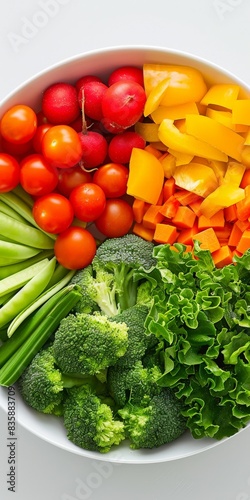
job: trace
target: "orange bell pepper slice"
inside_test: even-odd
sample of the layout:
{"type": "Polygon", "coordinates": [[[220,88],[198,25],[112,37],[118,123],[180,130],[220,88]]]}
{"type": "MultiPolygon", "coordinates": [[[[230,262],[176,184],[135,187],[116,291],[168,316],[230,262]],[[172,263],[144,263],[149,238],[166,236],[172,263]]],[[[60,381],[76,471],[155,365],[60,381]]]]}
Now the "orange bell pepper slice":
{"type": "Polygon", "coordinates": [[[168,84],[163,96],[160,100],[160,105],[169,106],[177,105],[189,102],[199,102],[207,91],[207,86],[200,71],[192,67],[179,65],[161,64],[155,64],[147,63],[143,65],[144,86],[147,98],[154,87],[155,88],[158,84],[164,80],[168,80],[168,84]]]}
{"type": "Polygon", "coordinates": [[[127,194],[151,204],[156,204],[160,196],[164,180],[164,170],[160,161],[152,154],[142,149],[137,148],[133,148],[129,164],[129,173],[127,185],[127,194]]]}

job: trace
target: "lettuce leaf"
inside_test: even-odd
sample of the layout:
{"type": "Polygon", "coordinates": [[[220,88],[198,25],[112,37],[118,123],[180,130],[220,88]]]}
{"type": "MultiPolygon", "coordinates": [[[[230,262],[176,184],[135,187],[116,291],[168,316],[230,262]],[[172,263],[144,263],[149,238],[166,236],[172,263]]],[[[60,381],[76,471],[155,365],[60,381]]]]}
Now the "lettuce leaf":
{"type": "Polygon", "coordinates": [[[161,343],[161,354],[164,361],[164,368],[158,382],[160,386],[173,388],[178,398],[182,400],[185,406],[182,414],[187,417],[187,426],[195,438],[209,437],[220,439],[230,436],[245,426],[250,420],[250,249],[241,257],[235,257],[234,263],[220,269],[215,267],[210,251],[202,250],[196,241],[193,254],[186,251],[186,246],[175,243],[174,248],[169,245],[159,245],[153,248],[156,266],[153,272],[158,278],[152,290],[152,305],[146,321],[147,331],[155,335],[161,343]]]}

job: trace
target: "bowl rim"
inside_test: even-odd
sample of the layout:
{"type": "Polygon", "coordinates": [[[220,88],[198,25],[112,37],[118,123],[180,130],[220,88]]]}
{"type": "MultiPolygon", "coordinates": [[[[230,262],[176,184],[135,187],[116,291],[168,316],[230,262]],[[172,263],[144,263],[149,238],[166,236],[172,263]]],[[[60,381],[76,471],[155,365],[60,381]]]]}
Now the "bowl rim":
{"type": "Polygon", "coordinates": [[[78,53],[72,56],[66,57],[61,59],[57,62],[51,64],[45,68],[36,72],[33,76],[26,78],[25,81],[18,85],[8,93],[5,97],[0,100],[0,107],[3,105],[17,93],[25,88],[25,86],[39,79],[43,76],[53,71],[55,71],[61,67],[79,61],[84,58],[88,59],[98,55],[107,54],[125,53],[125,52],[130,51],[134,52],[140,50],[142,53],[146,51],[163,53],[161,55],[168,54],[173,56],[186,58],[192,60],[202,66],[206,66],[225,75],[225,77],[233,80],[243,87],[245,90],[250,92],[250,85],[242,79],[236,76],[233,72],[206,58],[188,51],[156,45],[144,45],[139,44],[137,45],[117,45],[98,48],[78,53]]]}

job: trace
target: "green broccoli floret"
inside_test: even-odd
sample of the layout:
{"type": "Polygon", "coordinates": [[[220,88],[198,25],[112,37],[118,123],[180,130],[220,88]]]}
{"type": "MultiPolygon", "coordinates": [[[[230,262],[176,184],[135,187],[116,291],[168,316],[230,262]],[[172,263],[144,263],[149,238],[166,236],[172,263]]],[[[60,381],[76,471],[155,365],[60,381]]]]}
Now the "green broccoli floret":
{"type": "Polygon", "coordinates": [[[76,272],[71,281],[72,284],[77,284],[80,288],[82,295],[74,309],[75,312],[91,313],[97,311],[101,312],[108,316],[113,316],[119,312],[119,308],[116,302],[116,287],[114,283],[114,278],[112,274],[105,271],[102,267],[90,265],[76,272]]]}
{"type": "Polygon", "coordinates": [[[148,314],[148,310],[147,306],[136,304],[110,319],[116,322],[125,322],[128,328],[128,347],[125,354],[117,361],[118,365],[129,368],[133,366],[135,362],[141,359],[145,355],[146,351],[151,344],[153,336],[154,341],[156,338],[151,334],[147,335],[145,326],[144,325],[146,318],[148,314]]]}
{"type": "Polygon", "coordinates": [[[75,307],[75,311],[89,313],[96,311],[111,317],[136,304],[137,298],[137,290],[140,284],[148,279],[146,275],[155,265],[156,261],[153,255],[153,243],[145,240],[133,234],[129,234],[122,237],[107,239],[98,247],[96,254],[90,265],[84,269],[77,271],[70,282],[79,285],[82,294],[82,298],[75,307]]]}
{"type": "Polygon", "coordinates": [[[92,314],[80,313],[70,314],[62,320],[56,332],[53,344],[54,354],[57,364],[63,373],[72,374],[77,373],[93,375],[98,374],[106,368],[115,364],[119,358],[125,354],[128,346],[128,326],[124,323],[116,323],[110,320],[105,316],[98,313],[92,314]]]}
{"type": "Polygon", "coordinates": [[[112,410],[108,404],[95,394],[96,393],[88,385],[77,388],[70,389],[64,403],[64,423],[68,439],[78,446],[87,450],[96,451],[103,453],[108,453],[113,445],[119,445],[125,439],[124,426],[122,420],[115,420],[112,410]]]}
{"type": "Polygon", "coordinates": [[[53,347],[49,346],[41,351],[35,356],[18,381],[20,392],[25,402],[30,406],[40,412],[50,414],[61,415],[62,409],[62,403],[64,396],[64,389],[67,388],[81,385],[85,383],[93,383],[93,386],[98,386],[99,382],[95,378],[90,376],[80,377],[75,377],[64,375],[60,370],[56,364],[53,351],[53,347]]]}
{"type": "Polygon", "coordinates": [[[155,266],[156,261],[153,255],[154,244],[134,234],[126,234],[125,236],[117,238],[106,239],[98,248],[92,264],[95,267],[99,261],[100,267],[114,275],[114,281],[116,285],[117,304],[119,304],[120,312],[132,306],[136,303],[137,295],[137,289],[140,283],[140,279],[135,279],[134,272],[140,269],[148,271],[155,266]]]}
{"type": "Polygon", "coordinates": [[[117,412],[122,418],[124,422],[126,436],[130,441],[130,445],[131,449],[149,448],[152,449],[173,441],[180,437],[186,429],[186,419],[181,415],[182,405],[171,390],[164,388],[159,394],[154,396],[149,400],[145,397],[145,401],[140,404],[133,404],[129,402],[121,409],[117,412]]]}
{"type": "Polygon", "coordinates": [[[126,403],[130,402],[134,404],[140,404],[146,397],[149,398],[160,393],[163,389],[157,384],[157,380],[162,374],[160,370],[157,366],[150,368],[144,368],[141,361],[137,361],[133,367],[129,369],[122,366],[116,365],[108,369],[107,380],[107,385],[109,393],[119,408],[122,408],[126,403]]]}

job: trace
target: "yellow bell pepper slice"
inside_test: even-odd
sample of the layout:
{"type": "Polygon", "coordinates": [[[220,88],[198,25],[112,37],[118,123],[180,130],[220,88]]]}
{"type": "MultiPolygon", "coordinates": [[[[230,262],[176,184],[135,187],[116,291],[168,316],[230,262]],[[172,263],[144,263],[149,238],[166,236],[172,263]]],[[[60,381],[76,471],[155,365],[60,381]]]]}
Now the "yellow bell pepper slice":
{"type": "MultiPolygon", "coordinates": [[[[159,138],[165,145],[174,150],[192,155],[200,156],[204,158],[208,158],[226,162],[228,160],[228,156],[224,153],[203,141],[199,140],[191,135],[189,135],[186,133],[182,133],[174,124],[173,120],[164,119],[159,126],[158,133],[159,138]]],[[[200,116],[198,115],[187,115],[190,116],[200,116]]]]}
{"type": "Polygon", "coordinates": [[[164,170],[160,161],[152,154],[142,149],[137,148],[133,148],[129,164],[129,173],[127,185],[127,194],[151,204],[156,204],[159,198],[163,186],[164,176],[164,170]]]}
{"type": "Polygon", "coordinates": [[[144,108],[144,115],[145,117],[149,115],[158,108],[169,85],[169,79],[163,79],[165,80],[159,82],[155,87],[153,87],[147,98],[144,108]]]}
{"type": "Polygon", "coordinates": [[[176,161],[176,166],[183,165],[185,165],[189,163],[193,160],[194,156],[189,154],[176,151],[170,148],[168,148],[169,153],[173,155],[175,157],[176,161]]]}
{"type": "Polygon", "coordinates": [[[233,184],[238,187],[240,186],[246,167],[241,163],[230,161],[227,166],[223,181],[226,183],[230,183],[233,184]]]}
{"type": "Polygon", "coordinates": [[[164,177],[169,178],[171,178],[172,177],[176,167],[176,160],[175,156],[170,153],[163,155],[160,159],[164,172],[164,177]]]}
{"type": "Polygon", "coordinates": [[[143,65],[144,86],[147,98],[154,87],[164,80],[169,80],[169,84],[164,94],[164,96],[161,100],[161,104],[167,106],[178,105],[192,101],[199,102],[207,91],[207,86],[200,71],[192,67],[179,65],[161,64],[155,64],[147,63],[143,65]]]}
{"type": "Polygon", "coordinates": [[[199,111],[196,103],[194,102],[189,102],[187,103],[186,103],[174,106],[165,106],[159,105],[157,109],[151,113],[151,117],[154,122],[158,124],[160,124],[162,120],[166,118],[174,120],[184,119],[185,118],[187,114],[199,114],[199,111]]]}
{"type": "Polygon", "coordinates": [[[236,101],[235,101],[232,108],[232,122],[235,124],[239,124],[250,125],[250,99],[240,99],[236,101]]]}
{"type": "Polygon", "coordinates": [[[194,193],[202,197],[206,197],[218,187],[218,181],[213,170],[207,165],[191,162],[187,165],[177,166],[173,174],[174,179],[177,186],[194,193]]]}
{"type": "Polygon", "coordinates": [[[211,86],[207,92],[201,100],[201,104],[208,105],[215,105],[230,109],[231,109],[234,103],[238,96],[240,89],[239,85],[235,84],[216,84],[211,86]]]}
{"type": "Polygon", "coordinates": [[[206,217],[211,218],[216,213],[220,210],[228,207],[242,200],[245,196],[245,192],[243,188],[238,188],[232,183],[226,183],[221,185],[206,197],[202,202],[200,206],[200,213],[206,217]]]}
{"type": "Polygon", "coordinates": [[[205,114],[209,117],[230,128],[238,133],[245,132],[246,132],[248,127],[245,125],[238,123],[233,123],[232,112],[230,111],[222,111],[213,109],[208,107],[205,114]]]}
{"type": "Polygon", "coordinates": [[[209,160],[208,164],[213,170],[218,180],[218,182],[220,185],[223,181],[227,168],[227,164],[226,162],[222,162],[215,160],[209,160]]]}
{"type": "Polygon", "coordinates": [[[226,126],[207,116],[195,115],[187,115],[186,120],[186,129],[187,133],[199,140],[203,141],[236,160],[241,161],[241,153],[244,143],[244,138],[240,135],[227,127],[226,126]]]}
{"type": "Polygon", "coordinates": [[[136,132],[141,135],[142,138],[147,142],[158,142],[159,138],[158,137],[158,124],[152,123],[137,122],[134,127],[135,131],[136,132]]]}

